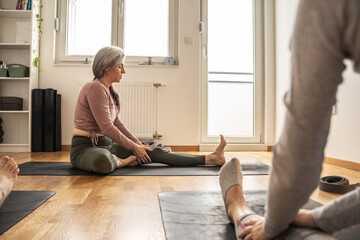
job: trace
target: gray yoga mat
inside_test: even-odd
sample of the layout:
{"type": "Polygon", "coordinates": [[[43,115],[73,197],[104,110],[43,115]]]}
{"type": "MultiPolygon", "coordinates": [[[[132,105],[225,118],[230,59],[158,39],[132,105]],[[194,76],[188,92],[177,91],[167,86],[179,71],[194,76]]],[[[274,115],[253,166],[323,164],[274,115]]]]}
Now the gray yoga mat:
{"type": "MultiPolygon", "coordinates": [[[[135,167],[128,167],[117,169],[106,176],[215,176],[219,175],[220,166],[205,166],[183,167],[176,167],[158,163],[153,163],[135,167]]],[[[19,175],[90,175],[95,175],[95,173],[90,172],[72,167],[72,165],[68,162],[27,162],[19,165],[20,171],[19,175]]],[[[270,166],[256,162],[247,162],[245,161],[241,163],[242,167],[243,175],[264,175],[269,174],[270,166]]]]}
{"type": "Polygon", "coordinates": [[[18,222],[20,221],[50,198],[56,193],[52,191],[12,191],[7,198],[3,204],[0,208],[0,235],[2,234],[18,222]]]}
{"type": "MultiPolygon", "coordinates": [[[[166,239],[171,240],[177,240],[184,239],[188,240],[207,239],[227,240],[236,238],[234,231],[234,225],[228,220],[220,191],[177,191],[173,192],[162,192],[158,193],[159,200],[166,239]]],[[[264,208],[266,200],[266,190],[249,190],[244,192],[246,201],[250,208],[256,213],[260,215],[264,215],[264,208]]],[[[312,209],[322,204],[310,200],[303,208],[312,209]]]]}

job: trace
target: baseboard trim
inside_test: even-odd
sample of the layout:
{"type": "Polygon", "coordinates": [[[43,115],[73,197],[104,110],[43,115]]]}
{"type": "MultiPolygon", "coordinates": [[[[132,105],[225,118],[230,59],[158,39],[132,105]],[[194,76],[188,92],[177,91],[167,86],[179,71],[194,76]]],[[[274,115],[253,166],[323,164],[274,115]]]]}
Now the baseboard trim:
{"type": "Polygon", "coordinates": [[[360,163],[353,162],[345,160],[339,159],[328,157],[324,157],[324,163],[325,163],[349,169],[357,171],[360,171],[360,163]]]}
{"type": "MultiPolygon", "coordinates": [[[[218,145],[214,144],[202,144],[200,145],[165,145],[165,147],[171,147],[172,151],[176,152],[189,151],[205,151],[203,152],[215,151],[215,150],[218,145]]],[[[238,144],[228,144],[225,149],[225,151],[272,151],[272,146],[265,145],[261,144],[256,145],[238,144]]],[[[71,147],[71,145],[62,145],[62,151],[70,151],[71,147]]]]}
{"type": "MultiPolygon", "coordinates": [[[[165,147],[171,147],[172,151],[176,152],[193,151],[211,152],[215,150],[218,145],[216,144],[201,144],[199,145],[165,145],[165,147]]],[[[267,145],[261,144],[253,144],[255,145],[247,144],[227,144],[225,151],[271,151],[272,147],[267,145]]],[[[62,151],[70,151],[71,147],[71,145],[62,145],[62,151]]]]}
{"type": "MultiPolygon", "coordinates": [[[[189,151],[199,151],[199,145],[165,145],[165,147],[171,147],[172,151],[176,152],[189,151]]],[[[71,147],[71,145],[62,145],[62,151],[70,151],[71,147]]]]}
{"type": "MultiPolygon", "coordinates": [[[[225,148],[225,151],[268,151],[268,145],[262,144],[227,144],[225,148]]],[[[218,145],[216,144],[200,144],[199,146],[199,150],[203,152],[210,152],[215,151],[215,150],[218,145]]]]}
{"type": "Polygon", "coordinates": [[[173,150],[171,151],[178,152],[190,151],[194,151],[198,152],[199,150],[199,145],[165,145],[165,147],[169,147],[173,150]]]}
{"type": "Polygon", "coordinates": [[[71,149],[71,145],[62,145],[61,150],[64,151],[70,151],[71,149]]]}

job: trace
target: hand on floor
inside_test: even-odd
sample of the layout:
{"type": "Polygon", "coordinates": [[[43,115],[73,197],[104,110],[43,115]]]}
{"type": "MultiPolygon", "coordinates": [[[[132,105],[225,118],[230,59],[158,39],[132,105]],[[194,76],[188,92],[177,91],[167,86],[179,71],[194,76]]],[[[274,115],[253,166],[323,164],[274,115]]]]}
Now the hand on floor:
{"type": "Polygon", "coordinates": [[[243,238],[245,240],[268,240],[272,239],[268,237],[263,230],[263,228],[264,218],[259,218],[261,219],[250,220],[244,223],[245,227],[238,237],[241,238],[243,238]]]}
{"type": "Polygon", "coordinates": [[[292,224],[296,226],[303,227],[308,227],[313,228],[317,227],[314,217],[314,210],[310,210],[300,209],[296,217],[293,221],[292,224]]]}

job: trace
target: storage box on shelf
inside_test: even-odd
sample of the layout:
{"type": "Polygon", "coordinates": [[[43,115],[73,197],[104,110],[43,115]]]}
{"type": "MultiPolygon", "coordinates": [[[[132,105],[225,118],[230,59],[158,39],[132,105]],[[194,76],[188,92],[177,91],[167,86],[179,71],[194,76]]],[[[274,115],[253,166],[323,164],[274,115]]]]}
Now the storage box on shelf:
{"type": "Polygon", "coordinates": [[[9,64],[8,66],[7,64],[9,77],[29,77],[29,67],[26,66],[21,64],[9,64]]]}
{"type": "Polygon", "coordinates": [[[4,110],[17,111],[15,110],[22,111],[23,109],[23,99],[18,97],[14,97],[8,96],[10,97],[0,97],[0,110],[4,110]]]}
{"type": "Polygon", "coordinates": [[[30,151],[31,147],[31,90],[38,87],[38,69],[32,66],[33,60],[38,57],[39,39],[38,23],[36,20],[36,14],[39,14],[40,4],[40,0],[32,0],[31,6],[31,10],[16,10],[18,0],[0,0],[0,57],[1,65],[7,68],[0,67],[0,117],[2,120],[2,130],[6,133],[3,137],[3,141],[0,145],[0,151],[4,152],[19,151],[30,151]]]}

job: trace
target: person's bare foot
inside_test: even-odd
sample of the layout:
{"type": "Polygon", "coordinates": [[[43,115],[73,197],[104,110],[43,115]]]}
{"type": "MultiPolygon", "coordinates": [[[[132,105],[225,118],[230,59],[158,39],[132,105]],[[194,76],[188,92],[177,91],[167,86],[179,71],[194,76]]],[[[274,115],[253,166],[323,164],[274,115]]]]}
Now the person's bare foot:
{"type": "Polygon", "coordinates": [[[118,161],[117,168],[121,168],[127,166],[137,166],[138,164],[136,156],[132,155],[125,159],[118,158],[118,161]]]}
{"type": "Polygon", "coordinates": [[[0,195],[1,193],[0,200],[0,206],[2,205],[7,197],[10,193],[13,186],[17,178],[19,171],[18,165],[16,163],[13,159],[14,158],[9,158],[8,156],[4,156],[0,161],[0,195]]]}
{"type": "Polygon", "coordinates": [[[208,165],[216,165],[221,166],[225,164],[226,160],[225,161],[224,150],[227,143],[223,135],[220,135],[221,140],[220,143],[214,152],[210,154],[205,156],[205,164],[208,165]]]}

